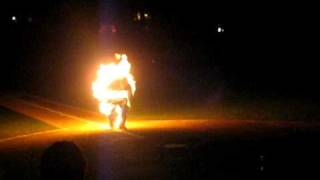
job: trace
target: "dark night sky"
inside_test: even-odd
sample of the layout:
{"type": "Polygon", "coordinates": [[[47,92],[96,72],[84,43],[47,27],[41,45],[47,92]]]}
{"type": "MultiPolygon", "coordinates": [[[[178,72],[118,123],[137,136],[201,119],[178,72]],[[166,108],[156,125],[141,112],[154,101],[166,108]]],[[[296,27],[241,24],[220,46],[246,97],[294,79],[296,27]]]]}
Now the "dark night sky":
{"type": "Polygon", "coordinates": [[[99,1],[48,1],[44,2],[28,1],[28,3],[12,2],[2,7],[1,21],[2,25],[2,55],[1,66],[2,90],[17,90],[62,99],[67,97],[81,101],[90,101],[88,90],[92,77],[88,76],[97,64],[97,58],[113,51],[122,50],[131,57],[138,84],[137,102],[148,104],[151,99],[154,103],[193,104],[212,101],[230,96],[277,96],[281,97],[318,99],[318,79],[319,75],[316,54],[316,28],[318,23],[312,9],[299,4],[280,4],[248,3],[234,4],[217,2],[183,1],[113,1],[109,0],[99,1]],[[150,13],[151,20],[138,22],[132,20],[137,11],[150,13]],[[109,30],[111,25],[117,26],[117,32],[112,34],[109,30]],[[222,33],[217,32],[218,25],[226,30],[222,33]],[[15,22],[10,19],[13,15],[18,18],[15,22]]]}

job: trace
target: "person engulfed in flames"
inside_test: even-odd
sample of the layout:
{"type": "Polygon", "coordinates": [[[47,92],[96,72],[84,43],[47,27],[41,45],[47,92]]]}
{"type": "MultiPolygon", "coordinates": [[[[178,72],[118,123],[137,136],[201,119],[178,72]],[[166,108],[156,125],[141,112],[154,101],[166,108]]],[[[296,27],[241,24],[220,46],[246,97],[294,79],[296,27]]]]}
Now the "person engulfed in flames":
{"type": "Polygon", "coordinates": [[[115,58],[117,62],[108,64],[102,64],[99,69],[97,73],[97,79],[93,82],[92,86],[93,92],[94,97],[100,102],[99,107],[100,112],[107,116],[109,119],[111,128],[115,128],[126,129],[125,125],[127,116],[128,109],[131,105],[130,100],[134,94],[136,89],[135,84],[134,78],[130,72],[131,66],[125,54],[115,54],[115,58]]]}

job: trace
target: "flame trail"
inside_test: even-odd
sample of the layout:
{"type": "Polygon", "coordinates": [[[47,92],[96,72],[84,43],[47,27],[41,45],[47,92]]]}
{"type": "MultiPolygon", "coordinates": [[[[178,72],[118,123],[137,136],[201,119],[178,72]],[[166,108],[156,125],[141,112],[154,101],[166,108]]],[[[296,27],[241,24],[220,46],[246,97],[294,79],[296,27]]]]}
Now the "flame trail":
{"type": "Polygon", "coordinates": [[[118,102],[122,101],[126,103],[126,106],[130,107],[131,105],[130,101],[130,97],[133,96],[136,90],[136,83],[130,71],[131,69],[131,65],[128,61],[127,55],[123,54],[115,54],[115,58],[120,62],[117,63],[101,64],[97,72],[97,78],[92,84],[93,95],[99,102],[99,109],[101,113],[109,117],[115,114],[115,118],[114,127],[119,128],[123,120],[122,114],[123,110],[118,102]],[[120,87],[115,88],[114,85],[118,82],[119,85],[120,83],[120,87]],[[126,85],[124,85],[120,82],[125,82],[126,85]]]}

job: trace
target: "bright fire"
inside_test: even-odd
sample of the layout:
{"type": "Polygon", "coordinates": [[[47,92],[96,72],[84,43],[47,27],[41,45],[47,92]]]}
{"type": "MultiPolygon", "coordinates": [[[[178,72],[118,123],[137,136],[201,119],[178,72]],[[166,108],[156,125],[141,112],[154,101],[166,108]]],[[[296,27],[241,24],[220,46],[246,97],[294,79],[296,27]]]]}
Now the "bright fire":
{"type": "Polygon", "coordinates": [[[116,63],[101,64],[97,72],[97,78],[92,84],[93,95],[99,102],[99,108],[100,112],[108,117],[115,112],[116,118],[115,116],[114,127],[119,128],[123,120],[122,113],[123,110],[120,105],[114,102],[121,100],[125,100],[128,107],[131,107],[130,101],[130,97],[134,95],[136,88],[136,83],[131,73],[130,74],[131,65],[128,61],[127,55],[123,54],[114,54],[117,61],[116,63]],[[124,80],[129,87],[121,87],[123,86],[120,82],[120,88],[115,88],[114,85],[116,83],[124,80]]]}

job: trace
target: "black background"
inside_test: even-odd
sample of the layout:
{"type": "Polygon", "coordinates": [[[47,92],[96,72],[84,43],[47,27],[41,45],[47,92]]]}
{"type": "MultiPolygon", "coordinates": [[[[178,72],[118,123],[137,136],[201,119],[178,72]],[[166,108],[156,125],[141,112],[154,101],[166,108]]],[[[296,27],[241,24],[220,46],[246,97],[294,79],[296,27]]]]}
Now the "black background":
{"type": "Polygon", "coordinates": [[[229,98],[256,98],[254,97],[319,100],[318,75],[318,40],[316,13],[311,4],[275,3],[261,3],[253,2],[231,3],[216,1],[163,1],[159,2],[141,1],[80,1],[69,0],[65,1],[30,1],[26,2],[12,1],[1,6],[1,27],[2,45],[1,68],[1,91],[25,92],[80,105],[93,106],[94,102],[91,95],[91,83],[95,76],[95,70],[101,62],[102,57],[110,56],[114,52],[123,52],[128,54],[133,67],[133,72],[137,80],[137,94],[134,102],[140,107],[152,105],[165,106],[209,104],[219,102],[229,98]],[[134,21],[137,11],[150,14],[150,20],[134,21]],[[223,27],[225,31],[221,33],[217,32],[217,27],[223,27]],[[111,33],[112,24],[116,27],[117,32],[111,33]],[[18,19],[15,21],[10,20],[13,15],[18,19]]]}

